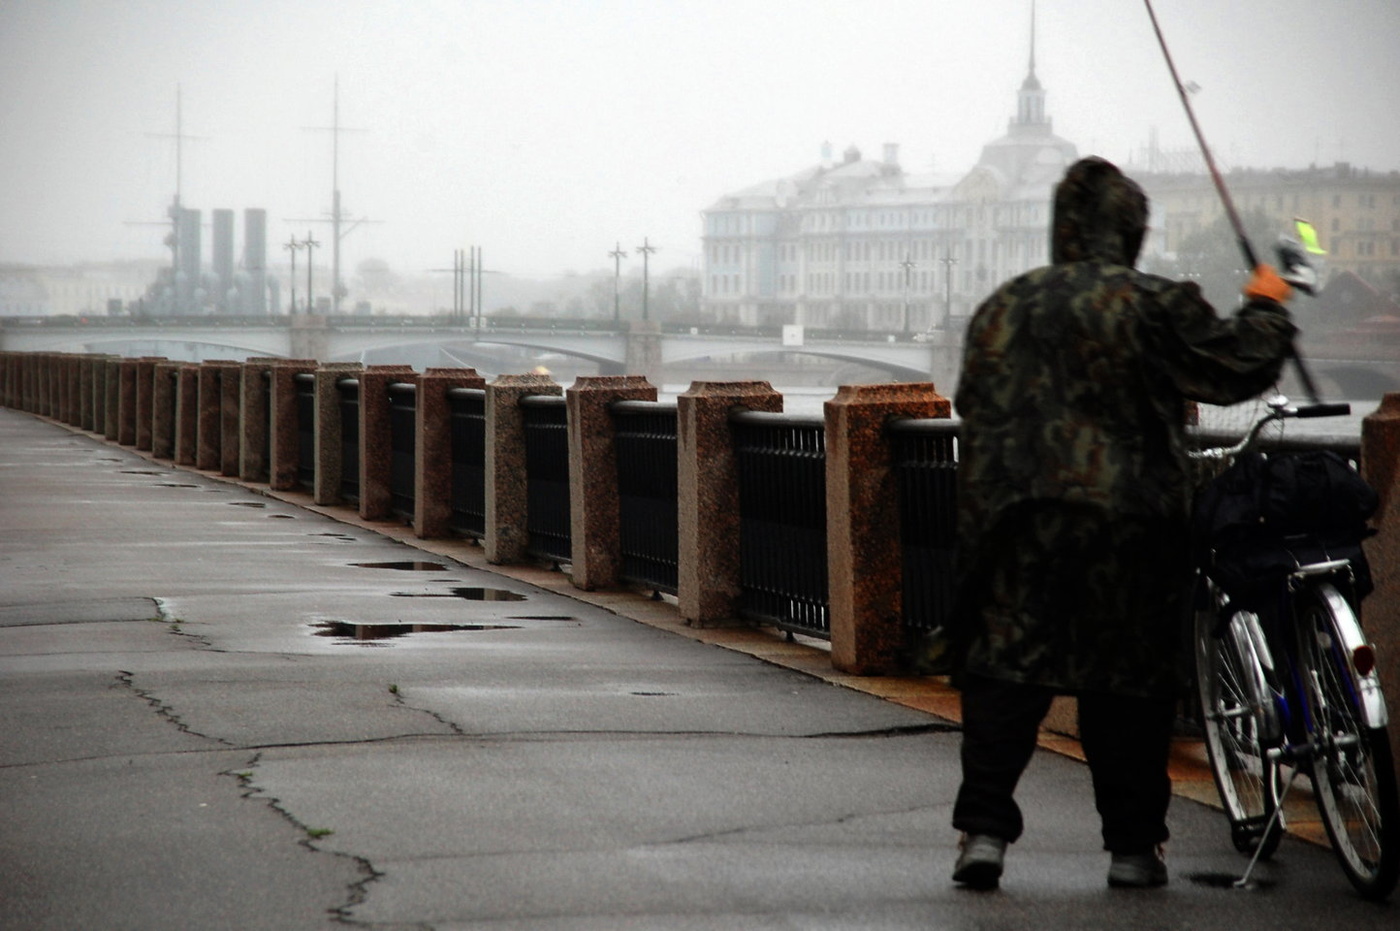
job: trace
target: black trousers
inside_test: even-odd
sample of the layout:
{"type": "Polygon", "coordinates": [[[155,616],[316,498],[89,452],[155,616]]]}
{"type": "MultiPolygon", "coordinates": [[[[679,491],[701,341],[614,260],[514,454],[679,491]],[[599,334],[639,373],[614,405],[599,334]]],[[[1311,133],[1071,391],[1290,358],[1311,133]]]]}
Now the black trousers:
{"type": "MultiPolygon", "coordinates": [[[[1167,840],[1166,812],[1170,801],[1170,782],[1167,766],[1175,714],[1174,701],[1085,692],[1078,698],[1080,737],[1092,775],[1095,802],[1102,821],[1104,849],[1120,853],[1139,853],[1167,840]]],[[[1055,693],[1042,687],[968,675],[963,684],[962,783],[954,807],[953,826],[963,832],[994,835],[1012,843],[1023,831],[1022,812],[1013,797],[1015,788],[1035,749],[1039,727],[1055,693]]]]}

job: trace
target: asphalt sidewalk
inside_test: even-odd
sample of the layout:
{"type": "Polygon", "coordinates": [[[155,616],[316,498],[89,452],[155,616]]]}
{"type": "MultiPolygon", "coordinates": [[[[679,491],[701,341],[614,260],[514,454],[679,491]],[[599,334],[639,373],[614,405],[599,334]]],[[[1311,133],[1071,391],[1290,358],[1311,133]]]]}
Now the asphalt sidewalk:
{"type": "MultiPolygon", "coordinates": [[[[669,605],[629,592],[580,593],[557,571],[487,566],[479,548],[460,542],[414,540],[408,530],[169,464],[30,415],[0,409],[0,797],[0,928],[335,928],[415,929],[1256,927],[1346,923],[1357,928],[1394,926],[1394,910],[1357,899],[1326,849],[1290,837],[1250,891],[1225,888],[1244,866],[1217,811],[1183,797],[1172,809],[1171,886],[1147,893],[1108,891],[1087,775],[1069,739],[1048,736],[1020,789],[1028,833],[1011,851],[1002,891],[982,896],[949,884],[956,837],[948,823],[958,776],[955,696],[935,680],[835,676],[820,647],[748,629],[690,630],[669,605]]],[[[1194,744],[1181,743],[1174,775],[1181,795],[1214,797],[1194,744]]]]}

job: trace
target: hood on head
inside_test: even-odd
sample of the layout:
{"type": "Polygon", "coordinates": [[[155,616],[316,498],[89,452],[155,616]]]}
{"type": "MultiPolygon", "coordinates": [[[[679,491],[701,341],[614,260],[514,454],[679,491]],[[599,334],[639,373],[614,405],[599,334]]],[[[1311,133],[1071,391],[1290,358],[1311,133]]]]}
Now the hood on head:
{"type": "Polygon", "coordinates": [[[1051,258],[1054,263],[1095,260],[1131,267],[1135,263],[1146,231],[1148,212],[1147,199],[1141,188],[1107,160],[1091,155],[1071,165],[1055,190],[1051,236],[1051,258]]]}

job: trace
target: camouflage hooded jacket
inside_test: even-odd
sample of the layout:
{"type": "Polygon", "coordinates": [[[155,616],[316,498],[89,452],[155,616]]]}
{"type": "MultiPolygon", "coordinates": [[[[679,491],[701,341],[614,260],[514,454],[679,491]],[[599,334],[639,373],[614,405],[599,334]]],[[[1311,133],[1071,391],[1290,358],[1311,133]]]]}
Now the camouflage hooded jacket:
{"type": "MultiPolygon", "coordinates": [[[[1128,519],[1185,525],[1191,495],[1184,451],[1185,401],[1231,404],[1257,395],[1275,383],[1295,330],[1283,308],[1271,302],[1250,302],[1228,319],[1220,319],[1194,283],[1179,283],[1133,270],[1146,227],[1147,201],[1140,189],[1104,159],[1086,158],[1072,166],[1055,191],[1051,264],[1007,281],[978,308],[966,332],[962,372],[954,403],[963,422],[959,472],[960,571],[964,613],[986,594],[966,591],[969,582],[1007,543],[1002,518],[1020,506],[1040,502],[1065,503],[1112,523],[1128,519]]],[[[1001,651],[985,642],[975,649],[983,672],[1070,689],[1092,687],[1103,669],[1080,676],[1015,668],[1026,650],[1001,651]]],[[[1134,574],[1159,571],[1166,567],[1127,564],[1093,575],[1093,584],[1134,585],[1134,574]]],[[[997,619],[1015,642],[1034,636],[1035,620],[1011,616],[997,619]]],[[[1175,624],[1160,613],[1177,607],[1163,604],[1155,617],[1117,620],[1129,624],[1175,624]]],[[[1093,637],[1077,637],[1081,649],[1092,650],[1093,637]]]]}

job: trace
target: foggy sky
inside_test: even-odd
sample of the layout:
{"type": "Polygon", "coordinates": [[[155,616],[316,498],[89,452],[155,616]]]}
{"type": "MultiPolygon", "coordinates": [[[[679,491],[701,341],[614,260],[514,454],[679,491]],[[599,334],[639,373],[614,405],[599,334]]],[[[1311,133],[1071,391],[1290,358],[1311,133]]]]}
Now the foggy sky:
{"type": "MultiPolygon", "coordinates": [[[[660,248],[652,268],[698,263],[701,210],[733,190],[815,164],[824,141],[878,158],[884,143],[895,142],[907,170],[960,173],[973,166],[983,144],[1004,133],[1029,62],[1030,0],[394,0],[208,0],[0,0],[0,263],[166,258],[160,223],[175,191],[175,88],[184,100],[182,202],[192,208],[267,208],[270,263],[283,259],[275,245],[310,229],[325,243],[331,198],[331,134],[333,85],[339,79],[341,135],[340,184],[346,213],[371,220],[343,238],[343,269],[374,256],[409,274],[451,264],[454,248],[481,245],[489,267],[524,276],[612,267],[607,253],[618,242],[633,254],[645,235],[660,248]]],[[[1342,160],[1383,172],[1400,168],[1400,3],[1386,0],[1154,0],[1182,78],[1201,86],[1193,101],[1216,158],[1229,165],[1299,168],[1342,160]]],[[[1127,166],[1155,128],[1165,149],[1195,146],[1143,6],[1138,0],[1038,0],[1036,65],[1057,135],[1127,166]]]]}

